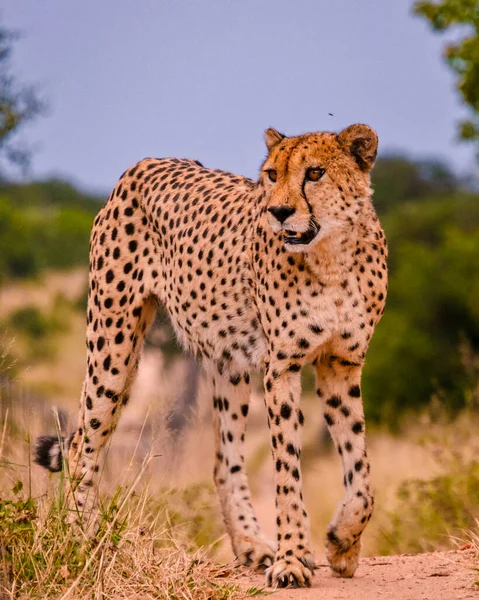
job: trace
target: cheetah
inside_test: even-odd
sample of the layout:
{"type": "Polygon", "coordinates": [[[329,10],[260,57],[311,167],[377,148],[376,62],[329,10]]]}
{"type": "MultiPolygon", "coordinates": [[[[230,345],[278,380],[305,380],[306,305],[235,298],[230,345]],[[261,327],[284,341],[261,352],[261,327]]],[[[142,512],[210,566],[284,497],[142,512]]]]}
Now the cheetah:
{"type": "Polygon", "coordinates": [[[116,427],[122,407],[127,404],[143,341],[159,302],[167,311],[181,346],[201,359],[212,386],[215,440],[214,476],[225,526],[238,562],[266,571],[266,585],[281,587],[310,586],[315,567],[308,518],[303,500],[300,461],[303,414],[300,408],[301,370],[306,363],[315,366],[317,393],[330,433],[343,464],[345,495],[326,533],[326,550],[331,568],[343,577],[352,577],[358,564],[361,535],[372,515],[374,502],[371,490],[360,382],[366,351],[375,327],[383,313],[387,289],[386,240],[371,201],[370,173],[376,158],[378,140],[373,128],[357,123],[337,133],[320,132],[288,137],[271,128],[265,131],[267,153],[257,181],[206,167],[191,159],[146,158],[124,173],[94,222],[91,238],[87,331],[87,371],[82,393],[78,429],[67,439],[43,436],[37,442],[36,461],[54,472],[62,468],[62,454],[68,452],[69,469],[76,484],[74,499],[80,515],[95,508],[99,453],[116,427]],[[277,539],[272,543],[262,532],[254,514],[244,463],[244,443],[250,396],[250,373],[262,370],[275,479],[277,539]]]}

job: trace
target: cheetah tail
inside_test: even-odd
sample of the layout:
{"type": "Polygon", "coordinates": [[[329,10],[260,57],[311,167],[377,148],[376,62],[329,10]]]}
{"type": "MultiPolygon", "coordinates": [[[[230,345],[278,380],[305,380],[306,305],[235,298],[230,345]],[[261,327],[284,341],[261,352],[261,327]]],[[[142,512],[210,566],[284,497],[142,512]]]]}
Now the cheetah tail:
{"type": "Polygon", "coordinates": [[[36,442],[34,459],[35,463],[46,468],[52,472],[57,472],[62,470],[63,462],[63,456],[67,454],[74,435],[74,433],[68,437],[63,437],[59,439],[57,436],[40,436],[36,442]]]}

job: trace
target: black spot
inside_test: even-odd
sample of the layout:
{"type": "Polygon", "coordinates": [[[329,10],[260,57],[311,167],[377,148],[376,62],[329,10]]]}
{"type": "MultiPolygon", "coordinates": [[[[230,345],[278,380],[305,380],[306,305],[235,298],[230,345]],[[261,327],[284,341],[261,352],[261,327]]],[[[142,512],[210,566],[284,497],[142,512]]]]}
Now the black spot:
{"type": "Polygon", "coordinates": [[[90,420],[90,425],[92,428],[93,429],[97,429],[99,428],[101,424],[99,420],[95,418],[94,418],[90,420]]]}
{"type": "Polygon", "coordinates": [[[325,412],[324,415],[324,417],[326,421],[328,426],[333,426],[334,424],[335,423],[333,418],[329,413],[325,412]]]}
{"type": "Polygon", "coordinates": [[[341,404],[341,399],[339,396],[335,395],[334,395],[326,401],[326,404],[333,408],[338,408],[341,404]]]}
{"type": "Polygon", "coordinates": [[[352,431],[356,434],[358,434],[362,432],[363,430],[363,423],[359,421],[358,421],[354,423],[352,427],[352,431]]]}
{"type": "Polygon", "coordinates": [[[327,534],[327,539],[332,543],[338,546],[340,545],[340,540],[336,534],[334,529],[330,529],[327,534]]]}
{"type": "Polygon", "coordinates": [[[240,375],[230,376],[230,382],[235,386],[239,384],[241,380],[241,376],[240,375]]]}
{"type": "Polygon", "coordinates": [[[301,427],[302,426],[304,425],[304,416],[301,410],[301,409],[298,408],[297,411],[298,421],[301,427]]]}
{"type": "Polygon", "coordinates": [[[281,407],[280,413],[282,418],[285,419],[289,419],[291,415],[291,408],[288,404],[284,403],[283,403],[281,407]]]}
{"type": "Polygon", "coordinates": [[[349,395],[352,397],[360,397],[361,394],[359,385],[353,385],[349,390],[349,395]]]}

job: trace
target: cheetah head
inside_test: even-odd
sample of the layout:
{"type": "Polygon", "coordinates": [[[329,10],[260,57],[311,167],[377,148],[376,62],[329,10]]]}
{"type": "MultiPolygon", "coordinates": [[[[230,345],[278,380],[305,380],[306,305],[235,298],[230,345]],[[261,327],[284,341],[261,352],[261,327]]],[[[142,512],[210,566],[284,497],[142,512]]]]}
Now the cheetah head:
{"type": "Polygon", "coordinates": [[[329,236],[339,235],[352,229],[371,193],[370,184],[370,173],[376,157],[378,140],[375,131],[366,125],[356,124],[348,127],[338,134],[326,132],[312,133],[289,138],[272,129],[266,130],[265,137],[269,154],[261,169],[260,184],[266,189],[268,219],[273,232],[282,232],[286,250],[296,252],[307,252],[319,241],[329,236]]]}

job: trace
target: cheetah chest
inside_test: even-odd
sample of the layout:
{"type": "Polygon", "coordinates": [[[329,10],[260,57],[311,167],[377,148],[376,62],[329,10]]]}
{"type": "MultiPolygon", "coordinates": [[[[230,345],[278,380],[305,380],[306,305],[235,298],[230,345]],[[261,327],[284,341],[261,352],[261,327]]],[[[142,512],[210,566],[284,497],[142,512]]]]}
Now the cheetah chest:
{"type": "Polygon", "coordinates": [[[310,362],[320,355],[326,353],[337,356],[354,363],[362,362],[372,331],[367,318],[367,305],[353,274],[340,282],[326,284],[299,272],[293,276],[294,287],[288,283],[276,294],[267,295],[265,286],[259,287],[257,295],[262,324],[267,338],[271,357],[276,360],[286,363],[293,361],[300,365],[310,362]]]}

